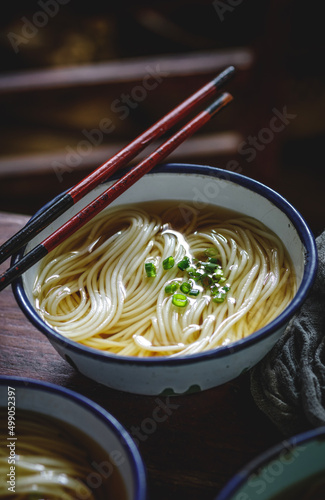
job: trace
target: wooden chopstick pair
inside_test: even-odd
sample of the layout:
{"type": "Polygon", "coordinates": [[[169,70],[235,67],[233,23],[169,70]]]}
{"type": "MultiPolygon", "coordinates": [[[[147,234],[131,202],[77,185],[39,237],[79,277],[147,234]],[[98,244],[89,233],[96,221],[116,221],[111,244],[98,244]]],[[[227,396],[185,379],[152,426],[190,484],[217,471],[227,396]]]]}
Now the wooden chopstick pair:
{"type": "MultiPolygon", "coordinates": [[[[120,168],[124,166],[153,141],[161,136],[174,125],[187,115],[196,107],[210,97],[225,83],[233,76],[235,68],[231,65],[140,135],[106,162],[53,202],[47,209],[27,223],[22,229],[0,247],[0,263],[17,251],[50,223],[65,212],[94,188],[107,179],[120,168]]],[[[163,160],[185,140],[206,123],[219,111],[232,101],[233,97],[225,91],[211,104],[197,115],[147,157],[133,168],[74,216],[45,239],[0,276],[0,291],[5,288],[23,273],[100,212],[150,170],[158,163],[163,160]]]]}

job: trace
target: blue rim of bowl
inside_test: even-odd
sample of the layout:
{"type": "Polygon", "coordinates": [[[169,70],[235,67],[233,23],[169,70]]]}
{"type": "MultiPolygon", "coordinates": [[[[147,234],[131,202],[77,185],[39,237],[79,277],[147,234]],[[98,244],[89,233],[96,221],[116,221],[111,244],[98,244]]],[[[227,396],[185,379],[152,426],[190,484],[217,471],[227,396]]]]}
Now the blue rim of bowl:
{"type": "Polygon", "coordinates": [[[119,421],[107,411],[99,405],[88,398],[74,391],[54,384],[30,378],[19,377],[0,375],[0,386],[4,386],[8,385],[21,388],[27,388],[56,394],[65,399],[74,401],[77,405],[81,406],[91,413],[109,427],[118,438],[122,446],[126,452],[131,466],[135,487],[135,493],[134,500],[147,500],[147,479],[146,470],[142,459],[136,445],[131,437],[119,421]]]}
{"type": "MultiPolygon", "coordinates": [[[[152,175],[156,173],[194,174],[218,178],[235,183],[265,197],[285,214],[295,227],[305,248],[305,268],[303,278],[295,296],[285,310],[271,322],[247,337],[231,344],[195,354],[180,356],[176,358],[166,357],[140,358],[118,355],[100,351],[77,343],[56,332],[42,320],[30,303],[24,290],[21,277],[11,284],[16,301],[23,312],[33,325],[44,334],[50,341],[60,345],[64,349],[68,349],[72,352],[82,353],[89,357],[102,360],[107,359],[110,363],[147,366],[178,366],[204,360],[220,358],[242,350],[273,334],[277,330],[287,323],[301,305],[313,283],[317,269],[317,250],[314,237],[309,227],[299,212],[283,197],[272,189],[257,181],[240,174],[215,167],[193,164],[185,164],[171,163],[156,166],[148,175],[152,175]]],[[[17,254],[12,257],[11,265],[14,265],[15,261],[21,259],[26,248],[22,248],[17,254]]],[[[121,172],[110,179],[114,180],[120,176],[121,172]]],[[[46,205],[38,212],[45,209],[46,205]]]]}
{"type": "Polygon", "coordinates": [[[305,431],[291,437],[273,446],[259,455],[254,459],[250,461],[247,465],[234,475],[222,489],[214,500],[230,500],[233,496],[237,494],[239,489],[249,480],[251,476],[259,471],[278,458],[285,451],[291,452],[296,447],[298,447],[313,441],[325,440],[325,426],[305,431]]]}

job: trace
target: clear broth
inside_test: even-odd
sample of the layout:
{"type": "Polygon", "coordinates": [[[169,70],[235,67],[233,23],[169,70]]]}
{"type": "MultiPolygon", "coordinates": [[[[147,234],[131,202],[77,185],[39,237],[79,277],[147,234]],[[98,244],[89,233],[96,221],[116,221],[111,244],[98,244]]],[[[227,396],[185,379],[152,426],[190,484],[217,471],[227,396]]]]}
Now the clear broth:
{"type": "MultiPolygon", "coordinates": [[[[55,418],[45,415],[41,415],[35,412],[17,408],[15,418],[15,432],[16,436],[15,447],[16,456],[15,463],[15,480],[16,494],[8,492],[8,495],[4,496],[0,494],[0,498],[11,500],[19,499],[34,500],[43,500],[45,496],[41,494],[37,495],[33,491],[29,492],[24,496],[19,491],[19,447],[25,436],[30,439],[32,436],[27,431],[28,422],[36,423],[39,426],[46,425],[46,429],[50,428],[57,434],[59,443],[70,443],[77,447],[80,452],[79,457],[82,453],[86,453],[86,462],[91,472],[87,473],[86,477],[77,477],[81,484],[85,484],[91,491],[96,500],[104,500],[108,499],[117,500],[127,500],[126,488],[121,475],[117,467],[109,456],[109,451],[106,451],[87,435],[75,427],[55,418]]],[[[6,427],[7,423],[7,415],[6,410],[0,408],[0,427],[2,442],[7,441],[8,432],[6,427]]],[[[86,500],[89,496],[85,496],[85,492],[81,488],[75,499],[86,500]]],[[[56,496],[50,497],[47,495],[45,500],[58,500],[56,496]]],[[[37,456],[33,457],[32,463],[37,464],[37,456]]],[[[62,448],[62,458],[67,458],[62,448]]],[[[37,436],[33,441],[37,447],[37,436]]],[[[10,465],[7,465],[9,473],[10,465]]]]}

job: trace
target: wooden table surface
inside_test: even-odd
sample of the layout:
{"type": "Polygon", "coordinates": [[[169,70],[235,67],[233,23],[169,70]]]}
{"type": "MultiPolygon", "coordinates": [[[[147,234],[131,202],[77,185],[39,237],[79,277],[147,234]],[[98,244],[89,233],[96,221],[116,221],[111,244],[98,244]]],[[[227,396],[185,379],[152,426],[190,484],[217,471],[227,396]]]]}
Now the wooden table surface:
{"type": "MultiPolygon", "coordinates": [[[[250,394],[249,374],[243,375],[233,381],[216,388],[192,395],[175,396],[167,402],[174,405],[167,420],[156,424],[156,428],[145,426],[146,419],[151,418],[157,405],[156,397],[134,395],[109,389],[77,373],[56,351],[43,334],[30,324],[17,305],[10,286],[0,293],[0,374],[28,377],[60,385],[78,392],[98,403],[116,417],[134,438],[139,433],[138,447],[147,468],[149,500],[178,500],[183,497],[189,500],[212,500],[231,477],[249,461],[266,449],[282,440],[283,436],[257,408],[250,394]]],[[[26,223],[29,217],[0,212],[0,245],[26,223]]],[[[0,273],[8,267],[8,261],[0,266],[0,273]]]]}

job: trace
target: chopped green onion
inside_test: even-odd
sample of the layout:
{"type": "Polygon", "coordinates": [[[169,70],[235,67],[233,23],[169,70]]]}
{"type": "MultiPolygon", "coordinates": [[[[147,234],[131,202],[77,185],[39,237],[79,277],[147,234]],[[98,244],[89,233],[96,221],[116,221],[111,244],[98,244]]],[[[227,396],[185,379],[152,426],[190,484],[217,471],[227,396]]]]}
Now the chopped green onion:
{"type": "Polygon", "coordinates": [[[177,282],[173,282],[165,286],[165,293],[169,294],[173,293],[177,290],[178,286],[178,284],[177,282]]]}
{"type": "Polygon", "coordinates": [[[213,281],[217,282],[221,282],[220,281],[223,277],[223,270],[221,269],[217,269],[213,274],[213,281]]]}
{"type": "Polygon", "coordinates": [[[224,302],[224,301],[226,297],[226,293],[219,292],[213,299],[213,301],[217,303],[221,303],[224,302]]]}
{"type": "Polygon", "coordinates": [[[218,286],[213,286],[211,289],[211,294],[213,295],[217,295],[219,293],[220,289],[220,287],[218,286]]]}
{"type": "Polygon", "coordinates": [[[192,287],[191,283],[187,282],[183,282],[180,287],[180,289],[183,293],[188,294],[190,291],[192,287]]]}
{"type": "Polygon", "coordinates": [[[171,269],[174,265],[174,258],[171,256],[167,258],[163,261],[163,266],[164,270],[166,270],[171,269]]]}
{"type": "Polygon", "coordinates": [[[188,276],[196,281],[196,282],[200,280],[202,276],[203,274],[204,276],[204,271],[199,269],[191,268],[187,268],[186,270],[188,274],[188,276]]]}
{"type": "MultiPolygon", "coordinates": [[[[177,263],[178,268],[183,271],[186,271],[189,281],[183,280],[180,285],[177,281],[171,282],[165,286],[165,293],[171,295],[173,294],[172,298],[172,302],[175,306],[184,307],[188,304],[188,300],[187,295],[195,297],[200,294],[200,288],[193,288],[193,283],[198,282],[205,289],[210,291],[213,301],[217,303],[222,303],[226,298],[226,294],[230,289],[230,285],[225,283],[226,279],[223,274],[223,271],[217,258],[218,252],[216,248],[210,247],[204,252],[207,257],[207,261],[201,261],[196,258],[191,259],[187,256],[177,263]],[[179,287],[182,293],[175,293],[179,287]],[[220,285],[224,283],[224,287],[220,285]]],[[[175,264],[175,259],[171,256],[163,260],[162,265],[165,270],[171,269],[175,264]]],[[[147,276],[151,277],[156,276],[156,269],[153,263],[145,264],[147,276]]]]}
{"type": "MultiPolygon", "coordinates": [[[[221,267],[217,258],[218,252],[216,248],[212,247],[205,250],[204,254],[208,257],[207,261],[200,261],[195,258],[191,259],[186,255],[177,265],[179,269],[186,272],[190,281],[184,281],[180,284],[176,281],[171,282],[165,286],[165,293],[172,296],[172,303],[178,307],[185,307],[188,303],[187,295],[195,297],[199,295],[201,289],[197,288],[193,288],[193,282],[199,282],[201,286],[210,291],[213,301],[217,303],[221,303],[225,301],[227,292],[230,290],[230,285],[226,281],[221,267]],[[175,293],[180,286],[181,293],[175,293]]],[[[156,267],[151,261],[145,264],[146,277],[156,277],[156,267]]],[[[170,256],[162,261],[164,271],[170,269],[175,265],[174,257],[170,256]]]]}
{"type": "Polygon", "coordinates": [[[189,267],[190,261],[189,257],[185,256],[178,264],[178,268],[182,270],[186,270],[189,267]]]}
{"type": "Polygon", "coordinates": [[[148,278],[149,277],[155,277],[156,275],[156,268],[154,264],[152,263],[145,263],[145,270],[148,278]]]}
{"type": "Polygon", "coordinates": [[[181,294],[177,293],[179,294],[174,294],[172,298],[172,303],[176,306],[180,307],[184,307],[187,305],[188,301],[187,297],[185,295],[181,294]]]}
{"type": "Polygon", "coordinates": [[[204,267],[206,271],[206,272],[210,273],[214,273],[218,268],[219,267],[218,264],[212,263],[208,262],[210,263],[206,263],[204,267]]]}
{"type": "Polygon", "coordinates": [[[216,257],[214,256],[218,255],[218,251],[215,247],[211,247],[207,249],[206,248],[205,252],[204,252],[207,257],[216,257]]]}

